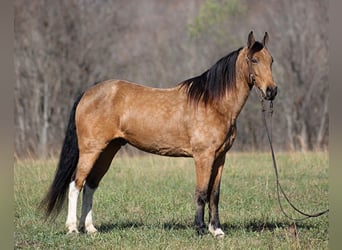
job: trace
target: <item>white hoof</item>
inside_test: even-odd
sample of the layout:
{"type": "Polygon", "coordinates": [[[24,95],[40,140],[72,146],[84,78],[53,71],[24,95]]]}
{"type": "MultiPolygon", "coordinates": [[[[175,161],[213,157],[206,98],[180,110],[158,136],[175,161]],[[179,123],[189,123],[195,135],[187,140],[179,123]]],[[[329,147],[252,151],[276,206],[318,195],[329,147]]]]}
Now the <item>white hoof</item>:
{"type": "Polygon", "coordinates": [[[223,239],[225,234],[222,230],[223,229],[218,228],[214,229],[214,228],[210,223],[209,225],[209,231],[215,238],[219,239],[223,239]]]}
{"type": "Polygon", "coordinates": [[[76,223],[75,225],[73,224],[68,224],[70,225],[66,225],[68,229],[68,230],[67,234],[71,234],[75,233],[78,234],[79,232],[77,228],[76,223]]]}
{"type": "Polygon", "coordinates": [[[92,225],[91,225],[87,227],[86,230],[87,234],[94,234],[98,232],[96,228],[92,225]]]}

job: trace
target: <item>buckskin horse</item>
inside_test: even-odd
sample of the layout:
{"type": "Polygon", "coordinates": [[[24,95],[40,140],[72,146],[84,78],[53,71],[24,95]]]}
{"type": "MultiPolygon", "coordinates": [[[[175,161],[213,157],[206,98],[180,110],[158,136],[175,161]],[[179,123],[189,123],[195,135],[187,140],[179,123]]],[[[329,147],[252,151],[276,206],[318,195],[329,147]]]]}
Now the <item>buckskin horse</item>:
{"type": "Polygon", "coordinates": [[[266,31],[262,42],[255,41],[252,30],[248,36],[247,45],[232,52],[218,61],[210,68],[200,75],[184,81],[172,88],[166,89],[151,88],[122,80],[107,80],[94,85],[83,93],[76,101],[72,109],[58,165],[53,182],[41,204],[44,208],[46,216],[57,216],[61,209],[68,189],[68,211],[66,225],[69,233],[81,231],[89,233],[97,232],[92,219],[92,205],[94,192],[109,168],[113,158],[120,148],[127,143],[144,151],[160,155],[178,157],[194,157],[196,172],[195,203],[195,227],[199,235],[207,232],[204,220],[205,206],[208,202],[209,214],[209,231],[214,237],[221,238],[225,236],[221,228],[218,208],[221,177],[227,151],[230,149],[236,136],[236,120],[247,99],[252,88],[256,87],[265,100],[273,100],[278,92],[272,74],[273,59],[267,47],[269,37],[266,31]],[[77,199],[83,188],[83,198],[79,229],[77,225],[77,199]]]}

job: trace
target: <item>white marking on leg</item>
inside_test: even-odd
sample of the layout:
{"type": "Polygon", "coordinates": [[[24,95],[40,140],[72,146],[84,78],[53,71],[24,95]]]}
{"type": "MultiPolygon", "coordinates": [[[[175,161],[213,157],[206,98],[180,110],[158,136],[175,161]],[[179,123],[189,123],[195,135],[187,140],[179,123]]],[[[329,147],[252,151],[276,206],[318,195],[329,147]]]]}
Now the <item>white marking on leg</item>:
{"type": "Polygon", "coordinates": [[[95,190],[95,189],[90,188],[86,183],[84,186],[83,194],[82,209],[82,213],[80,221],[80,226],[85,232],[90,233],[96,233],[97,231],[93,224],[92,217],[92,209],[93,197],[95,190]]]}
{"type": "Polygon", "coordinates": [[[76,188],[75,181],[72,181],[69,186],[68,205],[68,213],[66,222],[66,226],[68,229],[68,233],[74,233],[72,232],[78,233],[77,224],[77,215],[76,217],[77,209],[77,204],[78,196],[80,191],[76,188]]]}
{"type": "Polygon", "coordinates": [[[218,228],[214,229],[214,227],[210,222],[209,224],[209,228],[208,228],[210,233],[216,238],[220,239],[224,238],[225,233],[223,232],[221,228],[218,228]]]}

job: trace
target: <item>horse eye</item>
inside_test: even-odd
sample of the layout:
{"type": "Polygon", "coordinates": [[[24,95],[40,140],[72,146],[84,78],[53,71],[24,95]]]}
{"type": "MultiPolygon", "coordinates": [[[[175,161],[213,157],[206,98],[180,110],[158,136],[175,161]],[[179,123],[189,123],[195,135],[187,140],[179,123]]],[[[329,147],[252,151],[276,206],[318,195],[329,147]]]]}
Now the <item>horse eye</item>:
{"type": "Polygon", "coordinates": [[[251,61],[253,64],[257,64],[258,62],[259,61],[255,58],[252,58],[251,61]]]}

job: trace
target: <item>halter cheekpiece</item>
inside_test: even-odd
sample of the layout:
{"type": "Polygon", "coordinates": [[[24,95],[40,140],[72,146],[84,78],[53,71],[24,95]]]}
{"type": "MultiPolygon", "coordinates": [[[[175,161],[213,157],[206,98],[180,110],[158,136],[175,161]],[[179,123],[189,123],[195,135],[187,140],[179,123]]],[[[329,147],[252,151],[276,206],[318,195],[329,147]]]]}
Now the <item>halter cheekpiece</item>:
{"type": "Polygon", "coordinates": [[[249,88],[252,89],[256,82],[255,77],[253,73],[251,63],[251,59],[247,56],[246,55],[246,60],[248,67],[249,80],[248,83],[249,88]]]}

